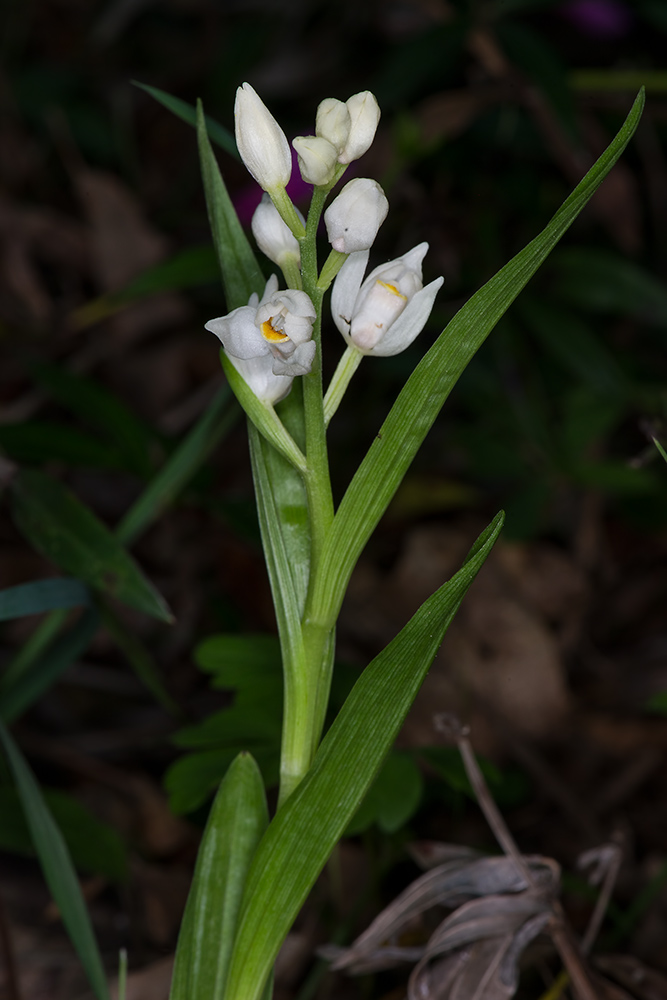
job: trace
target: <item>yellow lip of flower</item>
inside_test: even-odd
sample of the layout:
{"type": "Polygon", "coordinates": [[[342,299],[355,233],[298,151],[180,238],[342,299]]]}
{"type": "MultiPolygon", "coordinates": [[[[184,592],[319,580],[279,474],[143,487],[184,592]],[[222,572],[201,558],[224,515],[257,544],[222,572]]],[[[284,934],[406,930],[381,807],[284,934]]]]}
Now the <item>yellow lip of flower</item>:
{"type": "Polygon", "coordinates": [[[380,285],[385,289],[391,293],[404,300],[407,301],[407,296],[400,292],[398,288],[394,285],[390,283],[380,280],[376,283],[380,285]]]}
{"type": "Polygon", "coordinates": [[[269,321],[265,321],[261,325],[260,329],[263,336],[269,343],[283,343],[289,339],[287,335],[279,331],[276,331],[269,321]]]}

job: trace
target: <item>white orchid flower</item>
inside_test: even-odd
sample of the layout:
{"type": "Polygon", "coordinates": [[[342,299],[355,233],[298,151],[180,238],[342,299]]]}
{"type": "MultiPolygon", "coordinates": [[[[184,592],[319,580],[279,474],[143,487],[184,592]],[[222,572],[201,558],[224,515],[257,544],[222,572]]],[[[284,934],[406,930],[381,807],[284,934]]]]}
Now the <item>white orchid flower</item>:
{"type": "Polygon", "coordinates": [[[429,246],[424,242],[400,257],[376,268],[363,280],[369,256],[368,251],[351,254],[343,265],[334,282],[331,301],[332,316],[336,325],[348,344],[363,354],[381,356],[392,356],[406,349],[422,330],[431,312],[436,295],[444,280],[441,276],[424,288],[422,282],[422,262],[429,246]]]}
{"type": "Polygon", "coordinates": [[[245,83],[237,89],[235,105],[235,133],[237,146],[242,159],[248,170],[262,188],[269,193],[278,191],[285,188],[291,176],[292,160],[288,141],[282,129],[250,84],[245,83]]]}
{"type": "Polygon", "coordinates": [[[374,180],[367,178],[355,178],[346,184],[323,215],[329,241],[335,251],[347,254],[367,250],[372,246],[378,231],[388,212],[388,201],[381,186],[374,180]]]}
{"type": "Polygon", "coordinates": [[[313,322],[317,314],[307,293],[291,289],[278,291],[278,278],[274,275],[268,280],[261,301],[255,293],[247,305],[237,308],[227,315],[207,322],[204,327],[218,337],[231,361],[255,394],[265,402],[272,403],[283,398],[289,391],[293,377],[310,373],[317,346],[312,339],[313,322]]]}

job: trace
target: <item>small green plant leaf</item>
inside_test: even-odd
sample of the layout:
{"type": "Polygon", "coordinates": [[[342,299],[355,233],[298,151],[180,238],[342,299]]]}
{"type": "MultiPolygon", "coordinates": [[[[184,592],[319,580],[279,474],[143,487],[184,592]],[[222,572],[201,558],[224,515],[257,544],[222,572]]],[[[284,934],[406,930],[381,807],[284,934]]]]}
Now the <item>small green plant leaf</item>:
{"type": "Polygon", "coordinates": [[[212,687],[227,689],[232,688],[239,689],[249,687],[254,690],[275,680],[280,688],[280,672],[281,666],[279,642],[275,636],[260,634],[222,634],[211,636],[199,643],[194,652],[194,660],[201,669],[212,676],[212,687]]]}
{"type": "Polygon", "coordinates": [[[202,175],[210,225],[214,246],[218,257],[227,304],[228,311],[247,304],[250,297],[255,292],[261,295],[265,282],[255,256],[245,235],[230,199],[207,135],[205,118],[201,102],[197,104],[197,129],[202,175]]]}
{"type": "Polygon", "coordinates": [[[567,199],[543,231],[505,266],[460,309],[408,379],[342,499],[319,566],[313,605],[333,621],[337,616],[351,573],[361,553],[453,387],[479,347],[572,223],[622,153],[636,129],[643,109],[643,90],[638,96],[624,124],[613,141],[567,199]]]}
{"type": "Polygon", "coordinates": [[[268,824],[268,812],[262,779],[258,768],[250,753],[241,753],[234,760],[221,784],[212,807],[203,837],[178,942],[170,1000],[223,1000],[228,968],[236,931],[239,911],[249,868],[259,842],[268,824]]]}
{"type": "Polygon", "coordinates": [[[22,470],[13,479],[10,490],[13,517],[19,529],[36,550],[67,572],[84,581],[94,590],[99,590],[140,611],[166,622],[171,622],[173,618],[164,600],[116,538],[83,504],[60,483],[37,470],[22,470]]]}
{"type": "MultiPolygon", "coordinates": [[[[175,115],[194,127],[197,127],[197,112],[196,108],[183,100],[155,87],[133,80],[133,84],[147,93],[175,115]]],[[[207,115],[205,118],[206,130],[210,139],[235,158],[240,159],[235,140],[231,132],[207,115]]]]}
{"type": "Polygon", "coordinates": [[[475,543],[463,567],[425,603],[389,645],[366,668],[325,737],[305,778],[278,812],[259,846],[249,874],[229,974],[228,995],[242,1000],[259,1000],[282,941],[334,846],[352,818],[377,773],[398,732],[461,600],[491,549],[501,529],[503,518],[500,513],[475,543]]]}
{"type": "Polygon", "coordinates": [[[56,578],[35,581],[5,589],[0,592],[0,621],[13,619],[29,615],[40,614],[50,610],[87,606],[90,602],[90,594],[87,587],[80,580],[65,578],[56,578]]]}
{"type": "Polygon", "coordinates": [[[35,850],[39,858],[47,884],[58,907],[69,935],[82,963],[91,986],[98,1000],[110,1000],[106,977],[90,920],[69,853],[61,833],[44,801],[38,784],[31,770],[4,725],[0,722],[0,739],[19,794],[35,850]]]}

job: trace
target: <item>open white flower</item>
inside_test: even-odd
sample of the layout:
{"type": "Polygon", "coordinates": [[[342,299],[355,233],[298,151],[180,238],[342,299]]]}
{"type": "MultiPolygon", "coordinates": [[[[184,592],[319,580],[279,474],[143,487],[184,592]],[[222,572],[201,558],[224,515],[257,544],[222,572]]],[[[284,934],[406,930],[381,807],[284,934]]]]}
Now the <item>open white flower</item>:
{"type": "Polygon", "coordinates": [[[288,141],[282,129],[250,84],[246,83],[237,89],[235,105],[235,131],[236,141],[242,160],[251,174],[262,188],[269,193],[285,188],[291,176],[292,162],[288,141]]]}
{"type": "Polygon", "coordinates": [[[436,295],[444,280],[441,276],[424,288],[422,282],[422,262],[429,246],[424,242],[402,256],[375,269],[363,280],[368,260],[368,251],[351,254],[343,265],[334,282],[331,301],[333,320],[348,344],[362,353],[380,356],[392,356],[406,349],[422,330],[431,312],[436,295]]]}
{"type": "Polygon", "coordinates": [[[278,278],[274,275],[268,280],[261,301],[255,293],[247,305],[238,308],[227,315],[207,322],[204,327],[220,339],[227,355],[253,391],[262,400],[272,403],[284,397],[290,389],[292,377],[309,373],[312,367],[316,346],[312,338],[313,322],[317,314],[307,293],[291,289],[278,291],[278,278]]]}

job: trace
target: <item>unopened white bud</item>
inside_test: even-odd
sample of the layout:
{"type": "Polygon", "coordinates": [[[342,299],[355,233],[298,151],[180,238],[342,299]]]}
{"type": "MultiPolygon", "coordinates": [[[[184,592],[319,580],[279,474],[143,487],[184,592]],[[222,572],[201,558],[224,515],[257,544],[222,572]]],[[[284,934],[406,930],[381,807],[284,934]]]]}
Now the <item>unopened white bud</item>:
{"type": "Polygon", "coordinates": [[[350,115],[351,124],[349,133],[346,143],[339,156],[339,162],[345,164],[357,159],[365,153],[372,143],[376,132],[380,117],[380,108],[374,95],[369,90],[354,95],[345,103],[350,115]]]}
{"type": "Polygon", "coordinates": [[[290,149],[285,135],[278,123],[268,110],[253,88],[247,82],[237,89],[235,105],[235,136],[240,155],[247,169],[263,189],[269,192],[286,187],[291,175],[292,163],[290,149]]]}
{"type": "MultiPolygon", "coordinates": [[[[253,215],[251,226],[254,237],[260,250],[273,262],[284,270],[286,262],[290,256],[295,262],[297,267],[300,266],[300,249],[298,241],[284,221],[273,204],[268,194],[264,194],[261,201],[253,215]]],[[[305,225],[305,220],[301,212],[296,209],[297,214],[301,222],[305,225]]]]}
{"type": "Polygon", "coordinates": [[[328,140],[336,149],[339,155],[344,148],[348,140],[352,123],[349,110],[345,103],[334,98],[328,98],[321,102],[317,109],[316,120],[316,135],[328,140]]]}
{"type": "Polygon", "coordinates": [[[388,212],[388,201],[380,185],[374,180],[366,178],[355,178],[346,184],[324,214],[324,219],[329,240],[334,250],[347,254],[368,249],[372,246],[378,231],[388,212]]]}
{"type": "Polygon", "coordinates": [[[336,166],[338,151],[327,139],[316,136],[300,136],[293,139],[293,146],[297,153],[300,171],[303,180],[307,183],[319,186],[328,184],[333,178],[336,166]]]}

